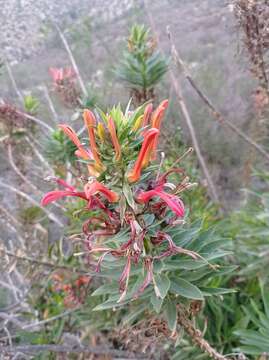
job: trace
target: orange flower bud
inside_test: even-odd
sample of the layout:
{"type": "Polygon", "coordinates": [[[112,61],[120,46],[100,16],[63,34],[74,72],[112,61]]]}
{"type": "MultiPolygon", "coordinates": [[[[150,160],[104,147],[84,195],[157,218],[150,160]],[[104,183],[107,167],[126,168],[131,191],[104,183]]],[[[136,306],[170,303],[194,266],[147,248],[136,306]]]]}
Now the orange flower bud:
{"type": "Polygon", "coordinates": [[[103,172],[104,168],[99,156],[97,146],[95,140],[94,128],[96,124],[96,121],[93,113],[89,110],[85,110],[83,114],[85,124],[88,130],[90,147],[94,159],[96,163],[94,166],[98,172],[103,172]]]}
{"type": "MultiPolygon", "coordinates": [[[[163,120],[164,113],[166,109],[168,106],[168,100],[163,100],[154,112],[152,116],[152,127],[157,129],[160,130],[161,122],[162,118],[163,120]]],[[[152,149],[152,154],[151,156],[152,160],[156,159],[157,153],[158,140],[159,134],[155,139],[152,149]]]]}
{"type": "Polygon", "coordinates": [[[107,126],[110,134],[111,138],[116,154],[116,160],[119,161],[121,157],[121,150],[119,142],[117,137],[115,125],[114,120],[111,118],[113,117],[109,117],[107,126]]]}
{"type": "Polygon", "coordinates": [[[62,130],[70,139],[77,147],[79,149],[76,151],[76,155],[84,159],[85,160],[90,159],[90,155],[88,151],[83,147],[78,137],[73,129],[69,126],[65,124],[60,124],[59,126],[62,130]]]}
{"type": "Polygon", "coordinates": [[[128,175],[128,181],[130,182],[134,182],[138,181],[141,175],[142,168],[145,163],[150,157],[151,152],[153,143],[156,137],[159,133],[159,130],[153,128],[146,131],[143,143],[137,159],[133,168],[128,175]]]}

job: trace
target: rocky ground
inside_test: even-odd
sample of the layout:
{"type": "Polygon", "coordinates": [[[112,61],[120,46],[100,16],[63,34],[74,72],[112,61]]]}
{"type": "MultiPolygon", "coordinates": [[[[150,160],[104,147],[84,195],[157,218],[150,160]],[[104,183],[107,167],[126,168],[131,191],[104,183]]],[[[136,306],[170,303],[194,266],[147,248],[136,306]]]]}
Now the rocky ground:
{"type": "Polygon", "coordinates": [[[78,20],[82,15],[90,17],[94,23],[111,21],[130,9],[134,4],[134,0],[104,0],[100,1],[96,0],[59,0],[55,1],[49,0],[0,0],[0,19],[1,17],[0,29],[1,33],[0,44],[2,55],[14,63],[28,59],[40,50],[45,43],[47,32],[47,26],[54,22],[67,25],[78,20]]]}

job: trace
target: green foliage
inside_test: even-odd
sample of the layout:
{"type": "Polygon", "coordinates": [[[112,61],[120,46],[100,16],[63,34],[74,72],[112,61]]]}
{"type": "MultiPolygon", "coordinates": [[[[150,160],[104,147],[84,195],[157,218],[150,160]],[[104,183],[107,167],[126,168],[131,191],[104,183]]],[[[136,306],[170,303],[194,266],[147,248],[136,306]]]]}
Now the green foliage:
{"type": "Polygon", "coordinates": [[[237,350],[246,354],[251,355],[258,356],[262,354],[268,354],[269,352],[269,287],[260,282],[261,294],[261,301],[259,302],[250,299],[250,305],[246,306],[242,306],[243,311],[245,317],[244,326],[235,331],[235,335],[237,335],[240,339],[241,344],[237,350]]]}
{"type": "Polygon", "coordinates": [[[24,108],[26,111],[27,112],[31,114],[35,114],[36,113],[38,109],[40,104],[38,99],[31,95],[31,94],[24,96],[24,108]]]}
{"type": "MultiPolygon", "coordinates": [[[[226,289],[219,289],[213,279],[218,278],[230,271],[234,270],[234,267],[222,266],[218,267],[219,259],[229,253],[222,249],[229,245],[229,242],[222,238],[218,239],[213,229],[204,231],[202,222],[198,220],[195,224],[184,227],[176,227],[169,232],[177,246],[181,246],[190,251],[198,251],[203,258],[199,260],[194,260],[186,255],[178,255],[158,261],[154,261],[153,268],[153,284],[140,296],[138,301],[151,299],[151,306],[148,305],[147,310],[159,312],[163,306],[167,307],[167,301],[175,301],[175,304],[186,301],[183,299],[200,300],[216,295],[219,296],[223,293],[231,291],[226,289]]],[[[113,259],[109,254],[102,264],[102,277],[113,278],[114,282],[110,283],[109,287],[103,285],[92,294],[93,297],[101,293],[108,294],[104,303],[98,305],[94,310],[101,310],[111,308],[117,308],[128,303],[132,298],[144,281],[145,275],[143,268],[133,267],[129,281],[129,289],[123,302],[119,302],[118,283],[115,281],[119,276],[124,265],[124,261],[120,259],[113,259]]],[[[128,232],[124,231],[105,241],[104,246],[111,247],[126,242],[129,236],[128,232]]],[[[149,225],[149,231],[156,231],[156,224],[149,225]]]]}
{"type": "Polygon", "coordinates": [[[269,242],[269,233],[268,229],[269,221],[269,190],[268,174],[264,172],[261,174],[257,174],[256,181],[258,182],[260,190],[246,192],[247,200],[244,208],[237,211],[233,214],[232,221],[232,226],[226,228],[234,233],[234,248],[241,265],[240,275],[246,278],[251,279],[264,276],[264,270],[269,266],[269,260],[267,255],[269,242]]]}
{"type": "Polygon", "coordinates": [[[75,152],[77,148],[76,147],[71,140],[67,138],[64,134],[62,130],[55,130],[45,142],[45,155],[48,160],[53,164],[57,166],[65,165],[69,163],[75,164],[74,163],[76,159],[75,152]]]}
{"type": "Polygon", "coordinates": [[[88,85],[87,90],[87,96],[83,96],[81,100],[82,104],[81,108],[88,108],[86,109],[93,108],[97,105],[98,101],[98,98],[96,94],[96,91],[90,87],[88,85]]]}
{"type": "Polygon", "coordinates": [[[21,209],[19,215],[24,224],[32,224],[39,221],[39,219],[43,216],[43,212],[41,208],[37,206],[33,206],[29,207],[21,209]]]}
{"type": "Polygon", "coordinates": [[[156,49],[156,44],[153,38],[150,37],[148,28],[147,30],[144,25],[135,25],[131,28],[128,43],[128,50],[123,53],[123,58],[115,73],[119,79],[125,82],[133,91],[133,95],[137,96],[138,103],[144,102],[154,96],[154,88],[160,81],[168,69],[168,62],[156,49]]]}

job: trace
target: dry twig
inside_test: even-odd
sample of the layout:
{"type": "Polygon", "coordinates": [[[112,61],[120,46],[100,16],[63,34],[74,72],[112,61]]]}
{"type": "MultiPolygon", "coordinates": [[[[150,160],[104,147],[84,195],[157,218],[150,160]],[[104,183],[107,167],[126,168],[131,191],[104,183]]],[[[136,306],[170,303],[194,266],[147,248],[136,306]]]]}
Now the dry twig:
{"type": "Polygon", "coordinates": [[[47,130],[47,131],[52,132],[54,131],[54,129],[44,121],[34,116],[29,114],[22,111],[17,110],[17,113],[23,117],[41,126],[47,130]]]}
{"type": "Polygon", "coordinates": [[[39,87],[42,89],[42,90],[47,101],[49,107],[52,114],[52,118],[54,123],[57,125],[58,125],[58,116],[56,111],[52,100],[49,93],[47,86],[45,84],[39,87]]]}
{"type": "Polygon", "coordinates": [[[75,273],[84,274],[89,274],[92,272],[83,269],[79,269],[72,266],[62,265],[55,264],[50,262],[38,260],[34,258],[29,257],[16,254],[15,253],[5,249],[1,248],[0,249],[0,253],[2,252],[3,254],[17,259],[22,261],[27,262],[46,267],[54,269],[58,269],[67,270],[75,273]]]}
{"type": "Polygon", "coordinates": [[[264,157],[269,161],[269,154],[258,144],[250,138],[242,131],[238,127],[228,120],[223,117],[213,104],[204,93],[191,76],[186,67],[183,61],[180,57],[178,52],[175,48],[174,44],[172,40],[170,31],[168,29],[168,35],[171,42],[172,50],[172,55],[175,62],[178,67],[183,70],[184,75],[189,82],[200,98],[211,111],[212,114],[218,122],[222,125],[227,127],[235,133],[246,142],[253,147],[264,157]]]}
{"type": "Polygon", "coordinates": [[[11,185],[4,183],[1,180],[0,182],[0,186],[1,186],[8,189],[32,203],[35,206],[40,208],[45,212],[49,219],[55,223],[60,227],[64,227],[64,224],[52,213],[43,207],[41,207],[39,203],[27,194],[24,192],[11,185]]]}
{"type": "Polygon", "coordinates": [[[54,25],[59,35],[68,54],[73,68],[74,69],[78,79],[82,92],[84,96],[87,96],[87,90],[85,85],[82,79],[79,69],[77,65],[74,57],[70,47],[63,33],[57,24],[54,23],[54,25]]]}
{"type": "Polygon", "coordinates": [[[7,71],[13,87],[21,103],[24,104],[24,100],[23,96],[18,87],[11,68],[7,60],[5,63],[5,64],[7,71]]]}

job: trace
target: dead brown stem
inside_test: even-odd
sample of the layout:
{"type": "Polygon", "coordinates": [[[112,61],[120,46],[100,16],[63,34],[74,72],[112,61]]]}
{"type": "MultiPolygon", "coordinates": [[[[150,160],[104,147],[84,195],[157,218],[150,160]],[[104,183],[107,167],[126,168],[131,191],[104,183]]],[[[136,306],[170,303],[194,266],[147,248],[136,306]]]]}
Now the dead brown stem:
{"type": "Polygon", "coordinates": [[[58,265],[50,262],[38,260],[30,257],[24,256],[19,255],[14,253],[10,251],[0,247],[0,253],[17,259],[18,260],[31,263],[42,266],[50,268],[57,269],[67,270],[75,273],[84,274],[89,274],[89,271],[81,269],[74,268],[74,267],[63,265],[58,265]]]}
{"type": "Polygon", "coordinates": [[[178,312],[178,320],[179,324],[183,327],[186,332],[190,337],[192,342],[196,344],[201,350],[205,352],[212,358],[216,360],[229,360],[229,358],[219,353],[205,340],[201,331],[195,328],[195,327],[190,319],[189,320],[188,314],[185,308],[181,307],[179,307],[178,312]]]}

